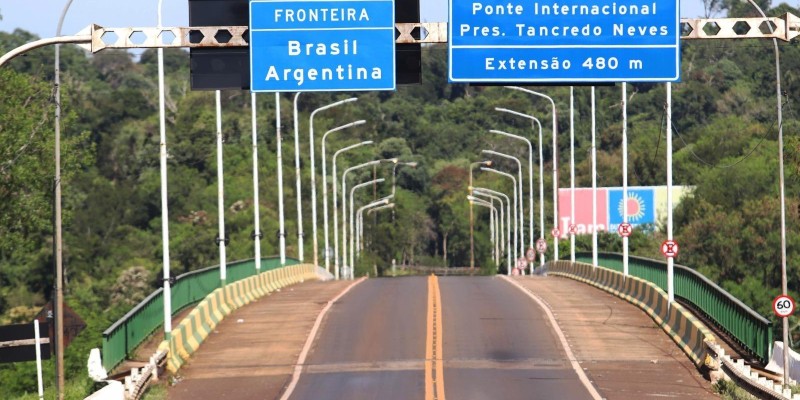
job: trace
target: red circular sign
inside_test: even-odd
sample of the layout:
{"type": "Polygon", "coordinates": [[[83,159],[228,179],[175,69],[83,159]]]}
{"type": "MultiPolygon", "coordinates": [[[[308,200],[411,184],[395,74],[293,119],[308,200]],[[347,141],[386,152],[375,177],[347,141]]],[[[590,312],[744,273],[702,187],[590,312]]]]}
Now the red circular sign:
{"type": "Polygon", "coordinates": [[[576,224],[571,224],[569,227],[569,233],[572,234],[577,234],[578,231],[577,226],[576,224]]]}
{"type": "Polygon", "coordinates": [[[551,231],[552,236],[557,238],[561,236],[561,233],[559,229],[557,228],[553,228],[551,231]]]}
{"type": "Polygon", "coordinates": [[[787,295],[778,295],[773,301],[773,311],[777,317],[784,318],[790,316],[794,313],[795,305],[793,298],[787,295]]]}
{"type": "Polygon", "coordinates": [[[520,257],[517,261],[517,268],[519,268],[523,269],[527,266],[528,262],[526,258],[524,258],[520,257]]]}
{"type": "Polygon", "coordinates": [[[665,240],[661,246],[661,251],[664,256],[668,258],[673,258],[677,256],[679,251],[679,247],[677,243],[673,240],[665,240]]]}
{"type": "Polygon", "coordinates": [[[541,254],[544,254],[547,250],[547,244],[545,240],[543,239],[538,239],[536,243],[536,247],[537,251],[541,254]]]}
{"type": "Polygon", "coordinates": [[[528,248],[526,252],[526,254],[527,260],[531,262],[535,260],[536,254],[536,250],[533,248],[528,248]]]}
{"type": "Polygon", "coordinates": [[[619,235],[623,237],[629,237],[632,233],[632,226],[630,223],[624,222],[619,225],[617,230],[619,235]]]}

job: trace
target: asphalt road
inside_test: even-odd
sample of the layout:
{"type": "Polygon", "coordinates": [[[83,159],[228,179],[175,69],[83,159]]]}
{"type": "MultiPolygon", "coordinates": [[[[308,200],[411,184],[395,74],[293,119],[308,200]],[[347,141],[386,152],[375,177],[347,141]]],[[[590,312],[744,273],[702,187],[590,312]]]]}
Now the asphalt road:
{"type": "Polygon", "coordinates": [[[389,279],[370,279],[356,286],[332,307],[323,323],[291,399],[368,399],[403,400],[424,398],[424,367],[426,326],[427,276],[389,279]]]}
{"type": "MultiPolygon", "coordinates": [[[[498,278],[488,277],[439,277],[442,308],[442,325],[438,331],[443,337],[444,384],[446,397],[459,400],[502,399],[591,399],[589,393],[580,382],[542,310],[518,289],[498,278]]],[[[426,341],[430,338],[428,323],[428,291],[427,276],[389,279],[370,279],[356,286],[331,309],[321,328],[291,399],[359,399],[392,400],[425,399],[425,362],[426,341]]]]}

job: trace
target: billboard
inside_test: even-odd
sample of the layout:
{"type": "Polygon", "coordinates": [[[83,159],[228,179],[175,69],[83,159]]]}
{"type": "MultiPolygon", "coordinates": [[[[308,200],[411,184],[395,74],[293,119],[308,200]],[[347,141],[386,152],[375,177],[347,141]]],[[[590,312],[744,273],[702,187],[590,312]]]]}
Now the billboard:
{"type": "MultiPolygon", "coordinates": [[[[667,215],[667,186],[648,186],[646,187],[629,187],[627,199],[623,202],[623,191],[622,187],[597,188],[597,213],[595,223],[593,223],[592,194],[592,188],[575,188],[575,221],[571,221],[571,188],[559,189],[559,207],[558,211],[559,228],[562,238],[568,237],[570,225],[576,224],[577,234],[589,234],[595,230],[599,232],[608,231],[614,232],[623,221],[624,207],[627,203],[628,222],[635,227],[640,225],[651,224],[658,226],[666,221],[667,215]]],[[[682,199],[691,193],[693,186],[673,186],[672,190],[673,198],[673,206],[679,204],[682,199]]]]}

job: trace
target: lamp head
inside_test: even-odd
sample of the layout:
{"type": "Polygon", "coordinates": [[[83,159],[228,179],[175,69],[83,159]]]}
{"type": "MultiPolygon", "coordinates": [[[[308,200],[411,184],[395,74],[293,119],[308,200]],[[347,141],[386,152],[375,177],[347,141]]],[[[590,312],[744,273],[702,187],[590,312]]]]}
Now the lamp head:
{"type": "Polygon", "coordinates": [[[418,164],[417,162],[408,162],[404,164],[408,166],[409,166],[413,168],[416,168],[418,164]]]}

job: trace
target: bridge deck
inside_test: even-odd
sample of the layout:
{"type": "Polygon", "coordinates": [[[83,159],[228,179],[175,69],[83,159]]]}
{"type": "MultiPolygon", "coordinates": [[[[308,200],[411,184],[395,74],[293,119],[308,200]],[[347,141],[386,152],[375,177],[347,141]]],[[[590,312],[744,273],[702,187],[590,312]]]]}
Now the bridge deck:
{"type": "MultiPolygon", "coordinates": [[[[517,280],[549,304],[581,365],[602,396],[607,399],[623,399],[661,397],[701,399],[718,397],[712,393],[709,382],[703,378],[690,361],[643,311],[618,298],[584,284],[567,279],[551,277],[522,277],[517,280]]],[[[179,383],[169,388],[169,399],[225,398],[248,399],[277,399],[290,379],[292,368],[318,314],[327,302],[351,282],[308,282],[293,286],[239,309],[221,324],[180,372],[179,383]]]]}

